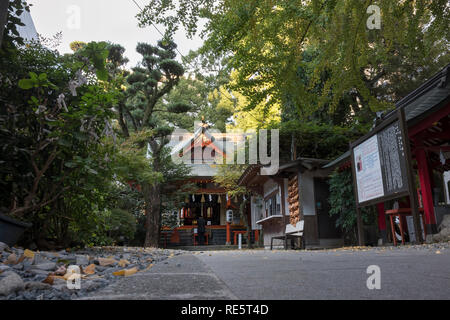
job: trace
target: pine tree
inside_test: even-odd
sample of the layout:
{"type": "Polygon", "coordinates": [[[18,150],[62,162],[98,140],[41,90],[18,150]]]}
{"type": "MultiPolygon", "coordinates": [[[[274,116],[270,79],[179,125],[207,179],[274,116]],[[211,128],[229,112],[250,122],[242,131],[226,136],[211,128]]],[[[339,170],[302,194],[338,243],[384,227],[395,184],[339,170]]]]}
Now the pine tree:
{"type": "Polygon", "coordinates": [[[178,83],[184,72],[183,68],[176,60],[176,45],[171,39],[161,39],[156,46],[144,43],[139,43],[136,51],[142,55],[142,61],[127,78],[126,102],[119,108],[119,120],[124,136],[128,138],[128,142],[139,150],[141,156],[146,153],[151,157],[148,162],[153,174],[145,173],[140,182],[145,202],[146,226],[146,236],[144,245],[157,247],[159,242],[161,219],[161,198],[163,190],[164,174],[167,158],[164,147],[168,144],[170,135],[173,127],[161,117],[161,113],[170,114],[184,113],[190,111],[190,106],[182,103],[165,104],[161,107],[156,107],[178,83]]]}

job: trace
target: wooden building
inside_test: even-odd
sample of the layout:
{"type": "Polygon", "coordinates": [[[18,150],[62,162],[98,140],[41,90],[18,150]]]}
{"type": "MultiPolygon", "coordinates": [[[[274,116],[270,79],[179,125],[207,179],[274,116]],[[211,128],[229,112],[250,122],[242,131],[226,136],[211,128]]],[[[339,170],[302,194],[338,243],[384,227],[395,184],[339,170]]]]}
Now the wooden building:
{"type": "MultiPolygon", "coordinates": [[[[335,224],[335,219],[329,216],[329,188],[327,180],[331,171],[321,167],[329,161],[317,159],[301,158],[281,165],[277,173],[270,176],[260,174],[261,165],[250,166],[241,177],[239,183],[253,191],[254,195],[251,200],[250,210],[253,223],[251,227],[255,230],[262,229],[265,248],[270,247],[272,237],[284,235],[287,223],[294,225],[301,220],[305,220],[304,234],[306,247],[337,247],[343,244],[341,235],[335,224]]],[[[282,240],[274,240],[274,247],[283,247],[282,240]]]]}
{"type": "MultiPolygon", "coordinates": [[[[221,164],[227,156],[226,146],[233,146],[233,152],[236,145],[245,139],[242,134],[219,133],[212,131],[206,123],[202,122],[196,124],[196,129],[194,133],[175,133],[170,144],[172,156],[190,158],[191,163],[187,164],[191,170],[190,177],[182,183],[190,183],[196,186],[186,198],[183,205],[178,211],[180,226],[174,229],[163,227],[161,242],[162,246],[188,246],[197,245],[196,227],[199,216],[203,216],[207,223],[206,240],[207,245],[216,245],[235,244],[235,235],[246,230],[237,213],[240,204],[237,199],[228,197],[226,190],[214,183],[214,178],[218,171],[217,164],[221,164]],[[235,213],[231,221],[227,221],[227,213],[231,209],[235,213]]],[[[251,238],[254,239],[254,233],[251,238]]]]}

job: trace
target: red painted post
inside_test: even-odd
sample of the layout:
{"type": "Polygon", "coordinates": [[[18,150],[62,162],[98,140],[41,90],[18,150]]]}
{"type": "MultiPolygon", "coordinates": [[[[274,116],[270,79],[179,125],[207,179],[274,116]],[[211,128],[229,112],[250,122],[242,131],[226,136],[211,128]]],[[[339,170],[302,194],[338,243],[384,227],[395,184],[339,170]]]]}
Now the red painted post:
{"type": "Polygon", "coordinates": [[[378,222],[379,230],[382,231],[386,231],[386,227],[385,212],[385,208],[384,203],[379,203],[378,205],[377,203],[378,218],[378,222]]]}
{"type": "Polygon", "coordinates": [[[226,245],[231,245],[231,222],[227,222],[226,229],[226,245]]]}
{"type": "Polygon", "coordinates": [[[419,177],[422,194],[422,200],[424,208],[427,234],[435,233],[436,229],[436,221],[434,211],[434,207],[432,194],[431,179],[428,164],[427,157],[425,149],[418,147],[416,150],[416,161],[417,159],[419,177]]]}
{"type": "Polygon", "coordinates": [[[379,203],[378,205],[377,203],[378,219],[378,225],[380,234],[383,244],[387,242],[388,241],[387,232],[385,207],[384,203],[379,203]]]}

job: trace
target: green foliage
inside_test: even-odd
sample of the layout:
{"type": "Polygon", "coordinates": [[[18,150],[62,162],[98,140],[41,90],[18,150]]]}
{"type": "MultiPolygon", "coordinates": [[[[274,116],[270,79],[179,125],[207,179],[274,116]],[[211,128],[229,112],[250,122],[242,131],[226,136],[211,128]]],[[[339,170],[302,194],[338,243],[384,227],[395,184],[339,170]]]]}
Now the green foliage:
{"type": "Polygon", "coordinates": [[[249,200],[253,192],[246,187],[239,184],[239,180],[242,175],[248,166],[246,165],[219,165],[217,174],[214,178],[214,182],[218,184],[226,190],[229,196],[240,200],[239,212],[240,218],[243,222],[246,227],[247,231],[246,236],[247,247],[251,249],[251,242],[250,237],[251,227],[249,223],[246,210],[250,203],[249,200]]]}
{"type": "MultiPolygon", "coordinates": [[[[7,37],[0,56],[0,68],[2,72],[0,79],[0,137],[2,154],[0,158],[0,211],[33,223],[33,227],[27,235],[27,239],[41,244],[51,239],[60,246],[79,245],[103,245],[133,240],[137,221],[142,222],[144,210],[148,210],[149,202],[144,203],[140,190],[165,182],[170,183],[185,176],[189,170],[184,166],[176,166],[170,160],[170,155],[164,147],[173,128],[163,118],[153,117],[154,107],[178,82],[185,69],[174,60],[176,44],[166,39],[158,42],[158,46],[139,44],[137,50],[143,54],[142,65],[131,74],[123,68],[128,61],[124,56],[124,47],[106,42],[73,43],[74,53],[62,56],[39,43],[28,43],[20,49],[16,46],[24,43],[18,38],[7,37]],[[123,136],[116,135],[120,125],[123,136]],[[115,115],[119,123],[110,123],[115,115]],[[147,153],[149,141],[153,152],[147,153]],[[135,189],[127,187],[129,182],[135,189]]],[[[176,102],[166,106],[164,113],[182,113],[189,110],[186,104],[176,102]]],[[[15,34],[16,19],[10,15],[12,21],[7,31],[15,34]]],[[[10,8],[20,9],[19,1],[11,1],[10,8]]],[[[172,193],[159,186],[153,194],[163,192],[172,193]]]]}
{"type": "Polygon", "coordinates": [[[20,35],[18,31],[17,26],[25,26],[21,21],[20,17],[24,11],[30,11],[31,5],[25,1],[21,0],[10,0],[8,7],[8,17],[3,34],[3,39],[0,50],[0,54],[6,54],[4,55],[13,54],[17,50],[16,47],[18,46],[22,46],[25,44],[24,40],[20,35]]]}
{"type": "Polygon", "coordinates": [[[74,53],[86,46],[86,43],[82,41],[74,41],[72,42],[71,42],[69,46],[70,46],[71,49],[74,53]]]}
{"type": "Polygon", "coordinates": [[[117,243],[119,242],[128,241],[133,239],[136,231],[136,219],[133,214],[125,210],[116,208],[111,210],[110,214],[106,220],[107,225],[109,230],[108,233],[111,238],[117,243]]]}
{"type": "Polygon", "coordinates": [[[109,56],[108,43],[104,42],[91,42],[81,47],[77,52],[76,50],[76,54],[89,59],[96,71],[97,78],[100,80],[107,80],[108,76],[108,72],[106,68],[106,60],[109,56]]]}
{"type": "Polygon", "coordinates": [[[392,108],[394,102],[412,90],[450,61],[448,50],[450,38],[448,27],[450,20],[447,0],[396,1],[386,0],[376,1],[382,12],[382,26],[380,30],[370,30],[365,26],[369,15],[365,12],[372,1],[336,1],[314,0],[310,1],[290,0],[275,2],[271,1],[207,0],[156,1],[150,0],[138,18],[141,24],[159,23],[165,25],[171,31],[183,26],[191,36],[197,33],[200,19],[204,19],[202,34],[205,41],[200,53],[217,57],[228,56],[227,67],[238,71],[239,77],[231,89],[239,92],[247,98],[248,110],[253,109],[263,103],[269,108],[278,104],[285,111],[289,111],[285,118],[293,117],[323,119],[323,114],[330,114],[334,125],[359,123],[366,124],[372,121],[375,112],[392,108]]]}
{"type": "MultiPolygon", "coordinates": [[[[173,130],[173,125],[168,120],[171,115],[189,112],[192,105],[178,101],[167,104],[163,100],[179,82],[184,73],[184,69],[176,60],[176,44],[167,37],[157,42],[157,46],[139,42],[135,50],[142,55],[142,61],[126,79],[126,89],[123,95],[119,95],[118,110],[118,119],[124,139],[119,152],[118,157],[120,179],[124,182],[131,181],[140,183],[145,201],[146,229],[145,245],[158,246],[161,221],[161,197],[165,192],[162,183],[169,183],[173,176],[181,179],[187,171],[185,166],[174,167],[170,157],[165,147],[169,142],[169,137],[173,130]]],[[[119,47],[114,58],[120,62],[123,52],[119,47]]],[[[113,82],[117,79],[117,74],[112,71],[118,68],[110,68],[110,75],[113,82]]]]}
{"type": "Polygon", "coordinates": [[[190,111],[191,107],[189,105],[181,103],[174,103],[176,104],[172,104],[167,107],[168,112],[172,113],[176,113],[180,114],[181,113],[185,113],[189,111],[190,111]]]}
{"type": "MultiPolygon", "coordinates": [[[[21,79],[18,83],[19,88],[26,90],[28,90],[34,88],[46,88],[57,89],[57,87],[50,82],[49,82],[47,78],[47,74],[43,73],[42,73],[38,76],[36,73],[32,72],[29,73],[30,78],[28,79],[21,79]]],[[[37,100],[32,101],[37,103],[37,100]]]]}
{"type": "MultiPolygon", "coordinates": [[[[330,196],[329,201],[331,208],[329,212],[330,216],[337,216],[336,226],[342,230],[347,241],[351,244],[357,244],[357,222],[353,182],[351,170],[340,171],[336,170],[331,176],[329,181],[330,189],[330,196]]],[[[361,209],[363,221],[366,225],[374,224],[376,220],[376,212],[373,207],[367,207],[361,209]]]]}
{"type": "Polygon", "coordinates": [[[32,222],[33,226],[27,235],[30,240],[40,243],[46,239],[54,240],[60,245],[68,245],[73,242],[88,243],[94,238],[96,243],[106,243],[103,230],[103,213],[108,205],[107,196],[109,192],[113,173],[111,163],[115,151],[110,142],[112,130],[109,121],[113,114],[111,109],[115,100],[115,95],[105,91],[98,81],[97,75],[106,66],[104,45],[91,43],[86,46],[90,51],[80,51],[76,54],[62,56],[37,42],[29,43],[17,50],[14,43],[10,42],[9,51],[0,54],[0,67],[2,74],[0,81],[0,138],[1,144],[0,169],[1,211],[23,220],[32,222]]]}
{"type": "MultiPolygon", "coordinates": [[[[337,126],[317,121],[309,121],[305,122],[300,120],[291,120],[283,122],[272,127],[280,129],[280,150],[290,150],[293,137],[295,142],[298,156],[320,159],[325,159],[332,160],[348,150],[350,142],[355,140],[365,133],[366,127],[354,126],[353,128],[337,126]]],[[[281,160],[290,161],[290,152],[280,154],[281,160]]]]}
{"type": "Polygon", "coordinates": [[[238,183],[239,179],[242,175],[248,166],[246,165],[238,165],[235,164],[231,165],[217,165],[218,169],[218,173],[214,178],[214,182],[221,186],[229,193],[230,197],[241,196],[245,194],[249,193],[245,186],[240,186],[238,183]]]}

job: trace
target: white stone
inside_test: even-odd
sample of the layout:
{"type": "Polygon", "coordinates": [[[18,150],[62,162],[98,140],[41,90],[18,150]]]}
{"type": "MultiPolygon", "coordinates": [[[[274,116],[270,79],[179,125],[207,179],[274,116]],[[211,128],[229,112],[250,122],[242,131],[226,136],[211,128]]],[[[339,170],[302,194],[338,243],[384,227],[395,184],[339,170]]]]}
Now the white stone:
{"type": "Polygon", "coordinates": [[[0,295],[7,296],[13,293],[24,289],[24,283],[21,277],[15,273],[13,272],[8,272],[8,273],[4,278],[0,280],[0,295]]]}

